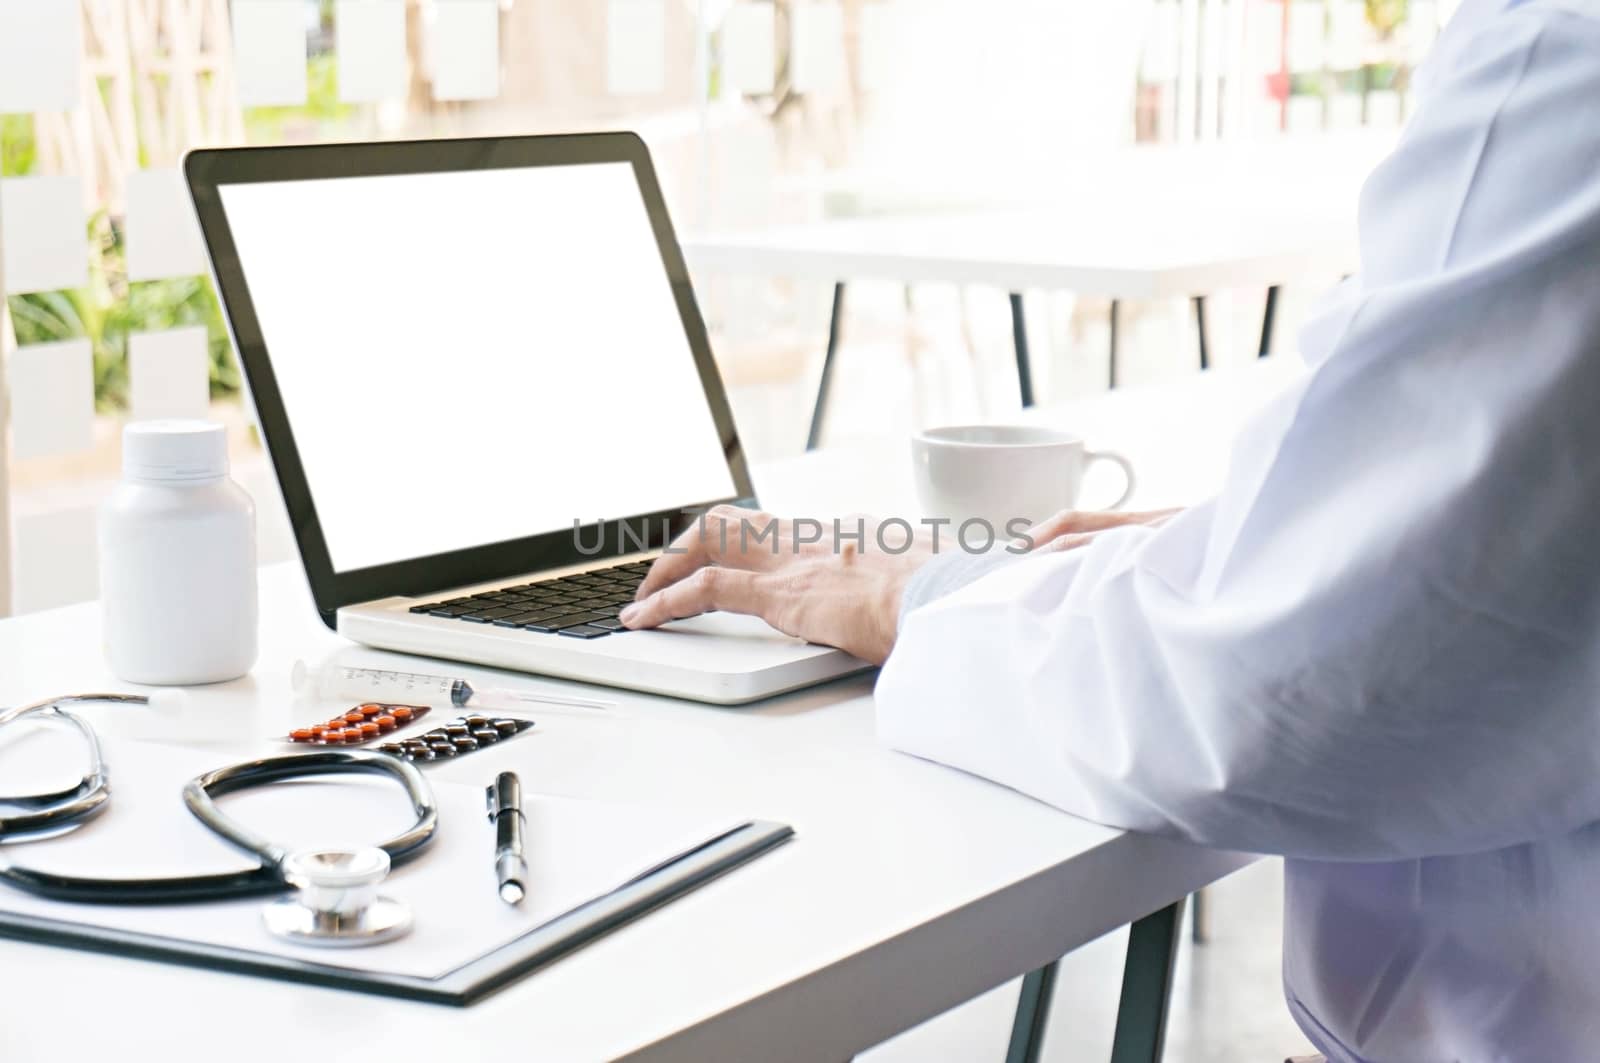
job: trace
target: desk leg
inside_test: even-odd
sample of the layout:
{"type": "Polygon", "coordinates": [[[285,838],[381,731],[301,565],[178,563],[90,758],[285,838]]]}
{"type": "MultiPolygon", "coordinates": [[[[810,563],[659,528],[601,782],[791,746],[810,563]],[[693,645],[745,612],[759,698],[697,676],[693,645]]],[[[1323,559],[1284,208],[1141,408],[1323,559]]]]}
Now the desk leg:
{"type": "Polygon", "coordinates": [[[1118,384],[1119,324],[1120,326],[1120,300],[1113,299],[1110,304],[1109,317],[1109,338],[1108,383],[1110,389],[1114,390],[1118,384]]]}
{"type": "Polygon", "coordinates": [[[1009,297],[1011,311],[1014,345],[1021,401],[1023,408],[1034,406],[1034,397],[1031,373],[1031,365],[1027,338],[1023,296],[1018,292],[1012,292],[1009,297]]]}
{"type": "Polygon", "coordinates": [[[1203,371],[1209,368],[1209,356],[1208,333],[1206,319],[1206,296],[1200,295],[1193,298],[1198,335],[1200,367],[1203,371]]]}
{"type": "Polygon", "coordinates": [[[1168,1008],[1183,907],[1182,900],[1132,924],[1128,943],[1120,1002],[1111,1055],[1112,1063],[1159,1063],[1163,1054],[1168,1008]]]}
{"type": "Polygon", "coordinates": [[[1280,290],[1280,286],[1275,285],[1268,288],[1267,292],[1261,337],[1258,352],[1258,358],[1267,358],[1270,354],[1276,313],[1280,290]]]}
{"type": "Polygon", "coordinates": [[[1059,961],[1052,962],[1024,976],[1005,1063],[1037,1063],[1040,1058],[1059,961]]]}
{"type": "Polygon", "coordinates": [[[839,281],[834,287],[827,345],[809,431],[806,450],[815,450],[820,443],[827,401],[831,385],[831,380],[840,337],[846,283],[839,281]]]}

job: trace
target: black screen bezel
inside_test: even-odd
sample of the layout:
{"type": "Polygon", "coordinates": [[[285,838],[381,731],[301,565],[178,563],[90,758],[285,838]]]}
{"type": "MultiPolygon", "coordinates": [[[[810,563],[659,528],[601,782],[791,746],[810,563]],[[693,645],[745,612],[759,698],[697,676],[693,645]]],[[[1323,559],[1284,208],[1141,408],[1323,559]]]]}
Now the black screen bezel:
{"type": "MultiPolygon", "coordinates": [[[[318,611],[329,627],[335,627],[338,607],[396,596],[420,596],[637,551],[642,530],[644,549],[658,549],[691,524],[698,509],[724,502],[741,503],[754,499],[747,464],[688,274],[645,143],[631,132],[196,150],[186,155],[184,170],[211,263],[218,293],[318,611]],[[223,185],[351,177],[400,175],[623,162],[633,168],[737,495],[655,513],[631,515],[584,528],[582,551],[571,528],[345,572],[335,572],[218,190],[223,185]]],[[[462,507],[463,520],[470,521],[470,500],[441,498],[431,504],[462,507]]],[[[581,451],[560,460],[582,461],[581,451]]]]}

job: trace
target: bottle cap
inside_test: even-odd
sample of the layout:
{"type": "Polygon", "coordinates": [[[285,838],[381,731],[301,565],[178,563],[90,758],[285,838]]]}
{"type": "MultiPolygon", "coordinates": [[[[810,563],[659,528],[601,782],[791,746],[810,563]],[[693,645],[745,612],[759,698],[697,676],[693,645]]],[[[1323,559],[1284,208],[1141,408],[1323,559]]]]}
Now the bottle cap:
{"type": "Polygon", "coordinates": [[[127,425],[123,433],[123,473],[127,478],[150,481],[191,481],[213,479],[228,474],[227,433],[222,425],[209,421],[173,419],[135,422],[127,425]]]}

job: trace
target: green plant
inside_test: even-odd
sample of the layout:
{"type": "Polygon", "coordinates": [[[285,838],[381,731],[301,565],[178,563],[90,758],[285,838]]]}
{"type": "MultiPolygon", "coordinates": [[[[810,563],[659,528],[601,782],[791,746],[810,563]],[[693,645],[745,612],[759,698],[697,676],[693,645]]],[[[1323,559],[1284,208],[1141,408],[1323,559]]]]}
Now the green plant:
{"type": "Polygon", "coordinates": [[[307,102],[302,106],[249,108],[245,113],[246,138],[253,144],[272,143],[308,139],[305,126],[341,128],[355,112],[355,107],[340,101],[338,96],[336,56],[330,54],[312,55],[308,61],[307,102]]]}
{"type": "Polygon", "coordinates": [[[1409,0],[1364,0],[1365,15],[1367,21],[1377,33],[1381,40],[1389,41],[1408,17],[1410,4],[1409,0]]]}
{"type": "Polygon", "coordinates": [[[20,114],[0,115],[0,177],[20,176],[30,173],[35,165],[37,153],[32,116],[20,114]]]}
{"type": "Polygon", "coordinates": [[[102,211],[91,218],[86,235],[91,245],[89,284],[81,289],[10,297],[9,303],[18,343],[29,344],[88,338],[93,351],[96,408],[105,411],[127,408],[128,382],[128,338],[133,333],[197,326],[207,329],[210,359],[210,391],[213,398],[234,398],[240,390],[239,375],[219,307],[208,281],[198,277],[128,283],[121,234],[102,211]]]}

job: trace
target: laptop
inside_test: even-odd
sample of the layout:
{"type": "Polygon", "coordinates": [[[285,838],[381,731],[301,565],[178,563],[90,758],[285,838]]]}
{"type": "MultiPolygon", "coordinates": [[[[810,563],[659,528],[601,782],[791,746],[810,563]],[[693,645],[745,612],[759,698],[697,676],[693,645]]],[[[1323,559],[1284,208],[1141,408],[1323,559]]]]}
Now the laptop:
{"type": "Polygon", "coordinates": [[[617,619],[656,555],[712,504],[755,502],[739,438],[647,150],[637,136],[620,133],[194,151],[184,166],[219,295],[317,609],[338,633],[366,645],[722,704],[741,704],[862,670],[867,664],[837,650],[789,638],[755,618],[713,612],[648,631],[626,631],[617,619]]]}

